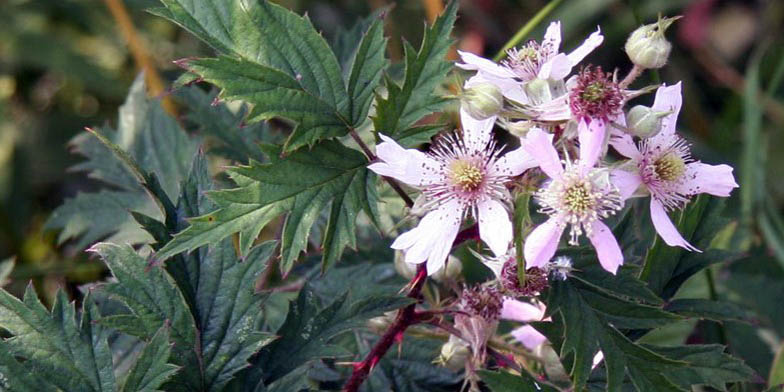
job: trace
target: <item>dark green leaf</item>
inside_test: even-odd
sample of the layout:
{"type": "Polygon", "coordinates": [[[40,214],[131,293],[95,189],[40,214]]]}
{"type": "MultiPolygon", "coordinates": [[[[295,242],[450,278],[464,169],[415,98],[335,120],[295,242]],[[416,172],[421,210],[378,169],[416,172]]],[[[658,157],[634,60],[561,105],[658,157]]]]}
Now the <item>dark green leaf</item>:
{"type": "Polygon", "coordinates": [[[479,374],[485,384],[489,387],[492,392],[555,392],[559,390],[536,381],[526,373],[520,375],[516,375],[505,372],[498,372],[483,370],[479,370],[479,374]]]}
{"type": "Polygon", "coordinates": [[[383,35],[383,23],[382,19],[376,19],[364,35],[351,62],[351,72],[348,79],[347,86],[348,93],[351,100],[350,121],[355,127],[360,125],[366,119],[373,97],[373,93],[378,85],[383,71],[387,64],[385,57],[386,40],[383,35]]]}
{"type": "Polygon", "coordinates": [[[370,318],[410,304],[412,300],[404,297],[369,297],[354,303],[348,303],[345,293],[322,310],[311,288],[306,285],[301,291],[296,301],[292,302],[285,322],[277,332],[279,339],[262,349],[258,365],[263,370],[265,383],[269,383],[280,378],[308,361],[319,358],[342,356],[349,354],[345,349],[329,343],[330,339],[336,335],[349,329],[361,326],[370,318]]]}
{"type": "Polygon", "coordinates": [[[168,363],[171,351],[171,346],[169,342],[169,331],[168,326],[163,326],[159,330],[146,345],[136,360],[133,366],[130,370],[125,380],[121,390],[125,392],[143,391],[148,392],[155,391],[178,370],[177,366],[168,363]]]}
{"type": "MultiPolygon", "coordinates": [[[[69,303],[63,291],[58,292],[51,312],[47,311],[38,299],[33,288],[29,284],[22,302],[5,291],[0,289],[0,326],[14,336],[0,343],[3,347],[2,363],[0,367],[18,367],[10,361],[9,354],[25,358],[25,368],[30,369],[38,376],[46,373],[46,382],[38,382],[44,390],[49,389],[49,383],[63,390],[114,391],[116,387],[113,370],[112,357],[106,338],[108,333],[101,326],[94,323],[93,317],[97,315],[97,310],[89,295],[85,298],[81,321],[77,318],[74,303],[69,303]]],[[[19,381],[28,384],[33,382],[21,372],[19,381]]]]}
{"type": "Polygon", "coordinates": [[[749,319],[749,312],[734,303],[722,301],[716,301],[704,299],[674,299],[665,306],[665,310],[675,313],[690,317],[720,321],[730,320],[745,321],[749,319]]]}
{"type": "Polygon", "coordinates": [[[724,347],[719,345],[687,345],[689,346],[663,347],[645,346],[651,350],[672,359],[687,362],[687,366],[667,370],[667,377],[683,388],[688,390],[692,385],[706,385],[722,391],[726,391],[726,383],[746,381],[754,377],[754,372],[740,360],[732,357],[724,352],[724,347]]]}
{"type": "Polygon", "coordinates": [[[390,136],[406,146],[410,146],[421,140],[415,137],[418,132],[428,132],[433,128],[412,128],[422,117],[435,111],[445,103],[446,99],[434,95],[434,91],[441,83],[453,64],[444,58],[452,42],[450,35],[457,14],[458,1],[451,1],[441,16],[425,31],[422,43],[418,52],[409,43],[404,42],[406,72],[402,87],[386,76],[387,98],[377,97],[376,112],[374,119],[375,130],[390,136]]]}
{"type": "Polygon", "coordinates": [[[209,196],[221,207],[218,211],[191,220],[191,226],[179,234],[157,254],[158,258],[165,259],[178,253],[220,240],[236,232],[240,232],[240,250],[247,249],[263,227],[273,218],[288,212],[281,243],[282,270],[287,272],[306,245],[308,235],[320,212],[331,203],[330,215],[323,241],[324,269],[337,260],[346,246],[356,247],[355,220],[360,210],[364,210],[371,218],[376,216],[375,208],[377,196],[373,185],[375,178],[365,167],[367,161],[361,153],[345,147],[338,142],[326,141],[309,150],[299,150],[283,158],[279,158],[280,150],[274,147],[267,147],[267,154],[272,162],[230,169],[229,173],[240,187],[232,189],[214,192],[209,196]]]}

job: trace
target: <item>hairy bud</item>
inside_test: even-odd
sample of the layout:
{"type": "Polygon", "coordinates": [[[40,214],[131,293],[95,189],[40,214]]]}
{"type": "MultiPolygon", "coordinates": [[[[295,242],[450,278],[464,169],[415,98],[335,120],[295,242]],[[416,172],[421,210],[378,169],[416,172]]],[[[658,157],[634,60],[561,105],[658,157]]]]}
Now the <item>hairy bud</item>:
{"type": "Polygon", "coordinates": [[[645,68],[655,69],[663,67],[666,63],[672,47],[671,43],[667,41],[664,35],[667,28],[676,20],[680,18],[680,16],[669,18],[664,18],[660,17],[656,23],[641,26],[632,33],[625,44],[625,50],[631,61],[636,65],[645,68]]]}
{"type": "Polygon", "coordinates": [[[489,83],[481,83],[466,89],[461,96],[461,104],[468,112],[473,117],[480,120],[486,119],[499,113],[503,107],[503,96],[500,90],[495,86],[489,83]]]}
{"type": "Polygon", "coordinates": [[[627,132],[632,135],[642,138],[648,138],[654,136],[660,131],[663,117],[667,116],[671,112],[663,111],[655,111],[651,108],[642,105],[638,105],[631,108],[626,115],[627,132]]]}
{"type": "Polygon", "coordinates": [[[440,353],[435,362],[436,363],[453,371],[458,371],[464,368],[470,354],[470,350],[467,343],[451,334],[448,341],[441,348],[440,353]]]}

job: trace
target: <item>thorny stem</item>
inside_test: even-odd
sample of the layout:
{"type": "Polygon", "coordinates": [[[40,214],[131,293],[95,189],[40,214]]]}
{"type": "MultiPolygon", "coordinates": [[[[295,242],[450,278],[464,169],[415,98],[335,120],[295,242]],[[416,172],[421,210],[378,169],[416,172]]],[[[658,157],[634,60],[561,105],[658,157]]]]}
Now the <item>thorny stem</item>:
{"type": "MultiPolygon", "coordinates": [[[[392,188],[404,201],[409,208],[413,206],[414,204],[413,200],[408,196],[402,188],[397,182],[397,181],[389,177],[381,177],[389,183],[392,188]]],[[[353,128],[349,128],[349,133],[354,140],[356,142],[371,161],[378,159],[373,152],[369,148],[362,140],[353,128]]]]}
{"type": "MultiPolygon", "coordinates": [[[[353,373],[344,386],[343,392],[356,392],[360,386],[368,377],[370,372],[394,343],[401,340],[406,329],[421,320],[415,310],[416,302],[407,306],[399,311],[394,322],[382,336],[363,361],[354,365],[353,373]]],[[[426,279],[427,273],[426,263],[422,263],[417,266],[417,271],[410,284],[411,288],[406,296],[415,299],[419,299],[422,288],[426,279]]]]}
{"type": "Polygon", "coordinates": [[[635,64],[629,72],[619,84],[619,88],[623,89],[627,88],[630,84],[640,76],[645,69],[642,67],[635,64]]]}

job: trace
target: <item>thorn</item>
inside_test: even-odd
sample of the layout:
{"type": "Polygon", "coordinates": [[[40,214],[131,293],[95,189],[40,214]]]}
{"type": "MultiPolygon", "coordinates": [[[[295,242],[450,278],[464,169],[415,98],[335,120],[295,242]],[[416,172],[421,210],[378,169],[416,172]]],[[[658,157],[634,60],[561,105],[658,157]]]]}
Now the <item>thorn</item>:
{"type": "Polygon", "coordinates": [[[177,66],[187,70],[189,67],[188,62],[199,58],[196,57],[186,57],[184,58],[172,61],[177,66]]]}
{"type": "Polygon", "coordinates": [[[210,105],[214,107],[219,105],[221,101],[217,95],[212,101],[210,105]]]}

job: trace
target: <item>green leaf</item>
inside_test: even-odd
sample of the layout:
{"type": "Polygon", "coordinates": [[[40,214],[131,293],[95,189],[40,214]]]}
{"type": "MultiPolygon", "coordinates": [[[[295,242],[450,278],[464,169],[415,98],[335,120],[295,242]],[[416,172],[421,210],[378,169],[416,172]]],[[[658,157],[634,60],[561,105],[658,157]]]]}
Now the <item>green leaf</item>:
{"type": "Polygon", "coordinates": [[[280,159],[280,149],[269,146],[265,148],[271,162],[267,164],[254,164],[230,169],[229,173],[238,184],[238,188],[213,192],[209,195],[220,208],[213,213],[192,219],[189,226],[158,252],[157,258],[166,259],[178,253],[220,240],[236,232],[240,232],[240,248],[244,253],[263,227],[272,219],[284,213],[288,213],[282,236],[281,251],[281,267],[284,273],[288,272],[301,251],[305,249],[309,232],[319,214],[331,203],[329,218],[322,243],[324,268],[331,266],[340,256],[346,246],[356,247],[355,219],[360,210],[364,210],[371,218],[375,218],[377,197],[374,186],[375,176],[366,169],[367,160],[362,154],[333,141],[324,141],[310,150],[300,150],[280,159]]]}
{"type": "Polygon", "coordinates": [[[58,237],[59,244],[78,237],[77,248],[84,248],[101,239],[133,244],[150,242],[150,238],[133,219],[128,211],[134,211],[157,218],[161,213],[140,182],[139,175],[163,179],[160,184],[146,184],[158,186],[160,192],[173,198],[177,195],[179,183],[186,175],[190,162],[198,147],[197,141],[191,140],[173,119],[161,108],[160,103],[147,97],[142,77],[138,77],[132,86],[125,103],[120,108],[117,131],[107,128],[96,130],[96,134],[83,133],[73,139],[70,144],[75,152],[85,156],[88,160],[74,166],[74,170],[87,172],[88,176],[112,186],[116,190],[104,190],[94,193],[79,193],[56,209],[47,221],[45,228],[62,230],[58,237]],[[123,158],[133,161],[143,173],[136,173],[123,158]],[[116,147],[126,155],[121,157],[111,149],[116,147]],[[95,136],[104,137],[110,144],[103,143],[95,136]]]}
{"type": "MultiPolygon", "coordinates": [[[[647,282],[652,291],[667,301],[675,294],[682,283],[689,277],[711,263],[726,261],[728,254],[721,252],[708,251],[704,253],[692,252],[679,247],[672,247],[665,244],[661,239],[657,238],[654,244],[645,257],[644,268],[641,275],[641,279],[647,282]]],[[[679,212],[673,221],[683,237],[695,246],[706,251],[716,234],[727,223],[720,217],[724,202],[717,198],[701,195],[684,209],[679,212]]]]}
{"type": "MultiPolygon", "coordinates": [[[[383,357],[362,387],[362,392],[384,392],[388,391],[409,392],[445,392],[458,390],[463,380],[460,373],[432,363],[433,359],[437,357],[443,344],[442,340],[416,338],[407,336],[401,342],[383,357]]],[[[367,345],[369,350],[374,341],[370,340],[367,345]]]]}
{"type": "Polygon", "coordinates": [[[350,99],[344,85],[337,59],[322,36],[317,32],[309,20],[269,1],[217,0],[162,0],[164,8],[154,11],[182,26],[226,56],[218,59],[186,61],[181,64],[222,89],[221,96],[225,98],[243,99],[254,105],[250,118],[256,120],[278,116],[290,119],[299,123],[286,142],[285,149],[288,153],[303,145],[311,145],[320,139],[347,134],[347,126],[356,125],[348,122],[351,118],[350,99]]]}
{"type": "Polygon", "coordinates": [[[480,370],[478,373],[485,384],[489,387],[492,392],[556,392],[558,390],[545,384],[538,382],[525,372],[521,375],[516,375],[505,372],[499,372],[484,370],[480,370]]]}
{"type": "Polygon", "coordinates": [[[645,346],[651,350],[672,359],[687,362],[687,366],[667,370],[667,378],[673,381],[681,387],[688,390],[695,385],[705,385],[721,391],[726,391],[726,383],[747,381],[755,375],[754,371],[747,366],[741,361],[725,353],[722,345],[690,345],[686,346],[666,347],[645,346]]]}
{"type": "Polygon", "coordinates": [[[423,40],[419,50],[414,49],[408,42],[404,42],[405,62],[405,76],[401,87],[388,76],[384,79],[388,97],[377,96],[376,114],[373,119],[376,132],[380,132],[399,141],[403,146],[411,146],[422,139],[416,138],[417,133],[431,131],[432,127],[420,128],[413,128],[414,124],[423,117],[439,109],[447,100],[434,94],[434,90],[443,82],[445,76],[452,67],[452,63],[444,58],[452,42],[450,36],[456,16],[459,1],[451,1],[441,16],[438,17],[431,27],[425,29],[423,40]]]}
{"type": "Polygon", "coordinates": [[[114,298],[125,304],[133,317],[113,317],[102,319],[101,323],[126,333],[135,335],[143,339],[151,339],[160,328],[166,324],[170,325],[171,340],[174,344],[172,362],[177,365],[181,366],[181,370],[173,377],[172,382],[180,384],[183,389],[192,388],[199,389],[201,385],[199,361],[196,350],[197,344],[197,333],[194,320],[180,292],[172,280],[160,266],[151,265],[132,248],[108,243],[98,243],[90,249],[99,254],[112,272],[118,283],[107,284],[103,289],[114,298]]]}
{"type": "Polygon", "coordinates": [[[9,281],[10,276],[15,266],[16,260],[15,256],[12,256],[0,261],[0,287],[5,286],[9,281]]]}
{"type": "Polygon", "coordinates": [[[581,390],[585,385],[592,366],[594,355],[601,349],[603,353],[607,371],[607,389],[613,391],[620,390],[627,373],[640,391],[657,390],[678,390],[675,386],[660,375],[662,367],[681,366],[686,363],[666,358],[632,342],[614,326],[656,325],[674,317],[658,308],[619,300],[610,300],[611,296],[597,297],[598,293],[588,286],[573,283],[570,278],[564,281],[556,280],[550,290],[548,301],[548,313],[558,311],[562,317],[565,330],[565,337],[560,348],[560,354],[562,358],[571,353],[575,354],[570,374],[577,390],[581,390]],[[646,389],[640,385],[659,385],[660,389],[646,389]]]}
{"type": "Polygon", "coordinates": [[[768,378],[768,385],[771,387],[775,387],[780,385],[784,385],[784,345],[780,345],[779,349],[778,349],[771,366],[770,374],[768,378]]]}
{"type": "Polygon", "coordinates": [[[734,320],[739,321],[748,321],[750,316],[748,311],[736,304],[724,301],[716,301],[704,299],[679,299],[671,300],[665,307],[666,310],[681,315],[716,321],[734,320]]]}
{"type": "Polygon", "coordinates": [[[387,311],[394,310],[412,303],[411,298],[399,297],[368,297],[353,303],[348,303],[346,294],[339,297],[333,302],[322,309],[310,286],[304,285],[296,301],[291,303],[285,322],[277,331],[278,339],[261,350],[259,360],[256,366],[263,370],[265,385],[277,380],[306,362],[320,358],[343,356],[349,354],[345,349],[329,343],[330,339],[340,333],[363,325],[369,318],[381,315],[387,311]]]}
{"type": "Polygon", "coordinates": [[[208,93],[197,87],[190,87],[177,90],[176,96],[188,109],[184,117],[196,127],[200,133],[210,136],[220,142],[219,146],[214,146],[209,150],[211,154],[218,154],[240,163],[247,164],[251,159],[261,161],[265,159],[259,146],[261,142],[276,143],[281,139],[272,133],[267,123],[260,123],[245,125],[244,118],[247,114],[247,106],[242,106],[236,111],[230,110],[226,104],[215,102],[217,93],[208,93]]]}
{"type": "Polygon", "coordinates": [[[163,326],[156,333],[143,349],[128,374],[121,389],[123,392],[144,391],[157,391],[159,387],[177,371],[178,367],[168,363],[171,351],[171,346],[169,342],[169,330],[167,326],[163,326]]]}
{"type": "MultiPolygon", "coordinates": [[[[63,291],[58,292],[51,312],[47,311],[38,299],[33,288],[30,284],[26,290],[22,302],[4,290],[0,290],[0,326],[14,336],[0,343],[3,353],[1,366],[18,367],[11,362],[10,354],[25,359],[24,366],[38,376],[46,373],[46,382],[39,382],[43,390],[51,389],[48,384],[54,385],[60,390],[115,391],[116,386],[114,377],[111,352],[106,338],[108,333],[99,325],[95,324],[93,319],[97,314],[97,310],[89,295],[85,299],[81,319],[77,318],[74,303],[69,303],[63,291]]],[[[22,373],[19,381],[28,384],[33,382],[22,373]]]]}
{"type": "Polygon", "coordinates": [[[0,343],[0,373],[3,377],[0,377],[0,387],[4,390],[15,392],[30,392],[34,391],[49,392],[58,392],[62,390],[53,384],[45,377],[40,377],[30,365],[30,363],[20,363],[14,356],[7,345],[0,343]]]}
{"type": "Polygon", "coordinates": [[[373,93],[378,85],[383,71],[388,63],[384,56],[386,45],[386,39],[383,35],[383,23],[382,19],[376,19],[371,25],[362,38],[351,62],[351,71],[347,83],[347,90],[351,99],[350,120],[355,127],[360,125],[366,119],[373,97],[373,93]]]}

